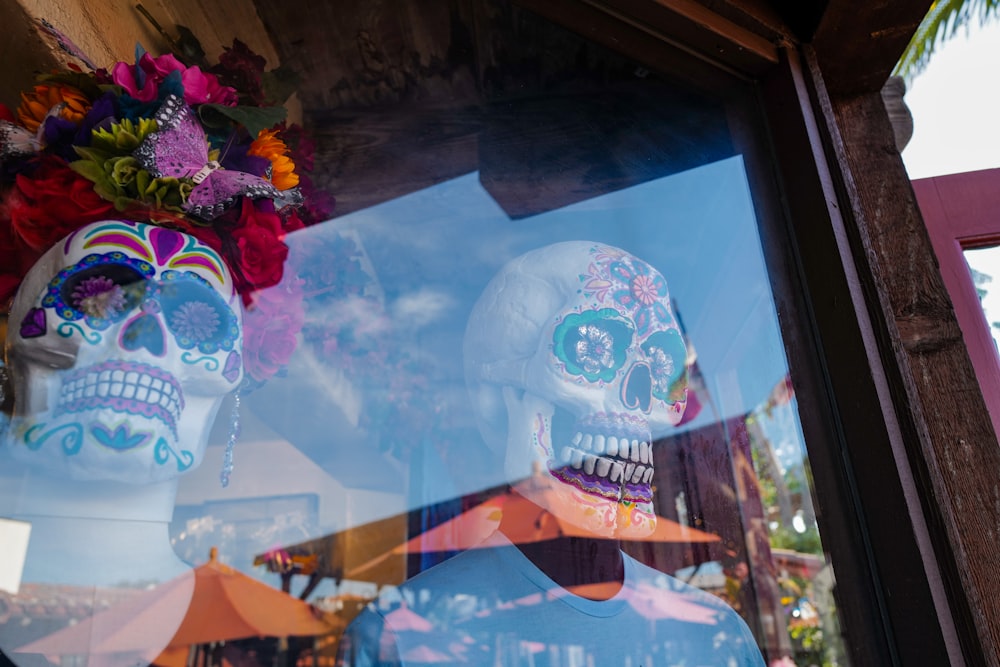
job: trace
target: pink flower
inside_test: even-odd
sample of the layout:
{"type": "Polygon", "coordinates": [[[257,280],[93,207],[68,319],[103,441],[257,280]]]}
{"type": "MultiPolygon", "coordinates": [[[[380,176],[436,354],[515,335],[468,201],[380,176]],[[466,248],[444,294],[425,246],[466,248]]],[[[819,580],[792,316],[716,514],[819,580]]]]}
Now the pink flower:
{"type": "Polygon", "coordinates": [[[304,324],[305,316],[303,304],[302,281],[287,274],[281,283],[269,289],[261,290],[254,295],[254,303],[247,310],[244,319],[244,364],[246,369],[257,382],[264,382],[288,364],[297,346],[297,336],[304,324]]]}
{"type": "Polygon", "coordinates": [[[631,290],[635,298],[644,305],[648,306],[654,303],[658,296],[658,287],[650,276],[644,275],[639,275],[634,278],[631,286],[631,290]]]}
{"type": "Polygon", "coordinates": [[[213,103],[234,106],[238,103],[237,91],[233,88],[222,86],[214,75],[204,72],[197,66],[188,68],[170,53],[155,58],[144,52],[139,61],[138,67],[146,76],[141,88],[136,77],[136,66],[123,62],[116,63],[111,72],[112,81],[123,88],[132,97],[142,102],[150,102],[158,97],[160,85],[167,76],[176,70],[180,72],[186,103],[193,105],[207,103],[213,103]]]}

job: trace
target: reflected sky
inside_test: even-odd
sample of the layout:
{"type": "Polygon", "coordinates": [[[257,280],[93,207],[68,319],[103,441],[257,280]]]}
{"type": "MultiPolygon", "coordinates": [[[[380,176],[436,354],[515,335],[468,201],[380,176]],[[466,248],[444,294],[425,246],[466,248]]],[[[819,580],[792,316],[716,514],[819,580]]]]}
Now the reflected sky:
{"type": "Polygon", "coordinates": [[[465,326],[471,307],[491,277],[509,260],[529,250],[564,240],[589,240],[618,246],[647,261],[664,275],[705,381],[701,414],[680,429],[694,428],[748,412],[763,401],[787,370],[742,159],[734,157],[524,219],[511,220],[472,173],[290,235],[294,255],[307,257],[300,273],[332,271],[330,282],[357,284],[352,289],[309,299],[307,316],[313,340],[300,345],[286,377],[275,380],[245,401],[256,417],[297,446],[343,486],[386,493],[385,504],[375,499],[326,525],[340,528],[502,484],[504,468],[483,444],[467,399],[461,354],[465,326]],[[344,244],[350,246],[351,268],[347,273],[337,267],[344,244]],[[317,330],[327,337],[321,346],[316,339],[317,330]]]}

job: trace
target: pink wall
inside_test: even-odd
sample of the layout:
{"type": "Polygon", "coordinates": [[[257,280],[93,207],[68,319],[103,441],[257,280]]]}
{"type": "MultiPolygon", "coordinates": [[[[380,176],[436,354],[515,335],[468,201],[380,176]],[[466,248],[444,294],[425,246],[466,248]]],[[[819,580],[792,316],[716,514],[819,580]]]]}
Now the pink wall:
{"type": "Polygon", "coordinates": [[[1000,358],[990,332],[990,327],[981,308],[969,270],[962,254],[963,248],[1000,245],[1000,168],[915,180],[912,184],[937,257],[942,275],[948,290],[996,432],[1000,435],[1000,358]]]}

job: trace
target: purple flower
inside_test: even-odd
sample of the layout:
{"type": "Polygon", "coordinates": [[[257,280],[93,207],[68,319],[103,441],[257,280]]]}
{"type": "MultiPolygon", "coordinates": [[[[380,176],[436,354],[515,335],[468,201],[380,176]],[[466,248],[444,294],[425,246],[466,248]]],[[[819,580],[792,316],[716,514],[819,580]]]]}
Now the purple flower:
{"type": "Polygon", "coordinates": [[[211,305],[198,301],[191,301],[183,304],[172,313],[169,327],[180,336],[199,342],[207,340],[217,332],[221,323],[217,312],[211,305]]]}
{"type": "Polygon", "coordinates": [[[89,317],[100,319],[106,319],[124,310],[126,305],[125,296],[122,288],[105,276],[96,276],[83,280],[72,292],[71,301],[74,307],[89,317]]]}

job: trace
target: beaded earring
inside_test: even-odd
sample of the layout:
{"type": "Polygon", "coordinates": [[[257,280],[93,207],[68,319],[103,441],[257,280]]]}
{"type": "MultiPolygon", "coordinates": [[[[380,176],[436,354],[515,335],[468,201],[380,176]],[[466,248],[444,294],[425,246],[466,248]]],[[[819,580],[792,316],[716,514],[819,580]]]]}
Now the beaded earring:
{"type": "Polygon", "coordinates": [[[240,415],[241,393],[242,387],[235,391],[233,406],[230,415],[230,421],[229,430],[220,477],[221,486],[224,488],[229,485],[231,474],[233,470],[233,452],[235,444],[241,433],[240,415]]]}

